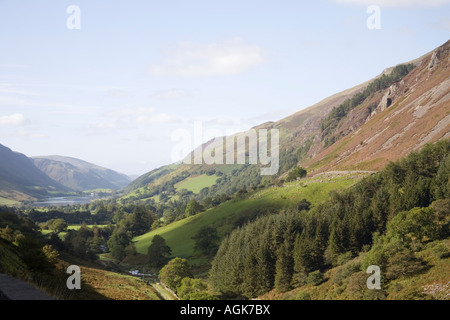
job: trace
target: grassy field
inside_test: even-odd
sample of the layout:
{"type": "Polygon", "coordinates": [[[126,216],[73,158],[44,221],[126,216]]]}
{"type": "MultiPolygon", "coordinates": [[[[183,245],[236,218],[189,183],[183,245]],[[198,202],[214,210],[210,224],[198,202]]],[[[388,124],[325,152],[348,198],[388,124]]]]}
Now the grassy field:
{"type": "Polygon", "coordinates": [[[2,197],[0,197],[0,205],[12,206],[15,205],[20,204],[20,202],[13,200],[2,197]]]}
{"type": "Polygon", "coordinates": [[[191,238],[196,234],[199,229],[205,226],[211,226],[217,228],[220,237],[223,237],[230,232],[237,226],[269,210],[275,212],[283,208],[294,207],[300,200],[305,198],[314,205],[320,203],[326,199],[330,191],[345,189],[359,180],[362,176],[351,173],[337,176],[325,175],[304,179],[300,181],[287,183],[282,186],[275,186],[252,192],[242,199],[234,199],[194,216],[183,219],[157,229],[133,239],[138,253],[147,254],[147,249],[156,234],[161,235],[172,249],[172,256],[186,258],[193,265],[202,265],[209,260],[197,254],[194,250],[194,242],[191,238]]]}
{"type": "Polygon", "coordinates": [[[197,193],[202,189],[214,185],[219,177],[215,175],[211,175],[209,176],[205,174],[201,174],[203,175],[195,176],[191,176],[178,183],[173,186],[178,190],[182,189],[186,189],[193,192],[193,193],[197,193]]]}
{"type": "MultiPolygon", "coordinates": [[[[178,190],[185,189],[191,191],[196,194],[200,192],[201,189],[214,185],[219,177],[216,175],[211,175],[201,174],[203,175],[191,176],[179,182],[174,185],[175,189],[178,190]]],[[[146,191],[142,188],[138,188],[132,192],[122,197],[121,199],[126,199],[134,196],[135,197],[146,191]]],[[[148,199],[153,199],[157,203],[159,203],[159,195],[155,195],[151,197],[141,199],[142,202],[148,199]]],[[[178,200],[180,196],[176,195],[169,196],[171,200],[178,200]]]]}
{"type": "MultiPolygon", "coordinates": [[[[69,225],[68,228],[68,230],[77,230],[81,228],[81,225],[69,225]]],[[[98,228],[106,227],[109,225],[97,225],[98,228]]],[[[89,228],[91,229],[96,225],[85,225],[89,228]]]]}
{"type": "MultiPolygon", "coordinates": [[[[215,184],[219,176],[215,175],[210,175],[202,174],[200,175],[193,175],[175,184],[174,186],[176,190],[186,189],[196,194],[200,192],[200,190],[206,187],[209,187],[215,184]]],[[[137,201],[144,201],[150,199],[154,200],[157,203],[159,203],[159,195],[155,195],[147,198],[141,197],[149,192],[146,187],[140,187],[119,198],[121,200],[126,200],[130,198],[135,197],[142,198],[137,201]]],[[[170,196],[170,200],[178,200],[179,196],[176,194],[170,196]]],[[[234,170],[234,167],[231,167],[227,170],[234,170]]],[[[173,175],[172,173],[167,176],[173,175]]]]}

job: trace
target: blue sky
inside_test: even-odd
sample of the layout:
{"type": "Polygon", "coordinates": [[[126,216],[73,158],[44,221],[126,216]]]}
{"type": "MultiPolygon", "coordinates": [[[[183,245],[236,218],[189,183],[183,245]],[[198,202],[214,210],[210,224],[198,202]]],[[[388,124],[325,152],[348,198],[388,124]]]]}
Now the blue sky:
{"type": "MultiPolygon", "coordinates": [[[[311,105],[330,95],[366,81],[382,72],[384,68],[419,57],[447,41],[450,34],[450,1],[446,0],[380,0],[272,1],[259,0],[197,1],[83,1],[79,0],[25,1],[0,1],[0,143],[29,156],[57,154],[76,157],[129,174],[142,174],[158,166],[172,162],[171,151],[177,143],[171,140],[171,134],[181,127],[193,131],[194,121],[202,121],[204,129],[214,129],[219,133],[238,132],[268,120],[275,121],[311,105]],[[371,4],[380,7],[380,29],[368,29],[366,22],[371,15],[366,11],[371,4]],[[69,29],[66,23],[72,14],[65,11],[72,4],[80,9],[80,29],[69,29]]],[[[212,138],[205,133],[204,139],[212,138]]]]}

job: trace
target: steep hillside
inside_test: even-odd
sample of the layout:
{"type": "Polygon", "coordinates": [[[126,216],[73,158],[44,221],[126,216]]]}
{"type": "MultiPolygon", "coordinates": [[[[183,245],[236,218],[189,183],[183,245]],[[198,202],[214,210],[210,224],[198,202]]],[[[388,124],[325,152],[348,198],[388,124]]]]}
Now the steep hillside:
{"type": "MultiPolygon", "coordinates": [[[[421,150],[388,165],[381,171],[365,178],[348,188],[339,192],[331,192],[325,201],[307,211],[291,211],[265,216],[232,231],[222,242],[212,263],[209,281],[218,292],[253,298],[270,291],[274,288],[282,292],[312,284],[316,286],[325,281],[324,273],[360,255],[362,260],[335,280],[339,283],[351,275],[354,281],[347,289],[356,294],[362,294],[368,277],[365,272],[369,266],[378,266],[382,273],[382,290],[400,280],[403,285],[393,290],[399,292],[405,283],[411,290],[416,279],[412,279],[440,263],[439,269],[448,268],[448,241],[450,234],[450,195],[449,191],[450,155],[450,139],[424,146],[421,150]],[[436,253],[437,258],[427,259],[430,252],[423,251],[427,246],[436,253]]],[[[449,280],[447,272],[438,282],[446,284],[449,280]]],[[[411,292],[411,298],[421,298],[420,293],[411,292]]],[[[421,282],[432,287],[430,279],[421,282]]]]}
{"type": "Polygon", "coordinates": [[[70,189],[51,179],[35,166],[32,160],[20,153],[14,152],[10,149],[0,144],[0,197],[20,201],[27,200],[31,200],[48,195],[52,193],[70,191],[70,189]]]}
{"type": "Polygon", "coordinates": [[[382,290],[371,290],[367,288],[366,283],[368,275],[361,267],[361,262],[366,254],[364,253],[346,262],[339,266],[333,268],[324,273],[322,282],[312,283],[307,284],[287,292],[280,292],[275,289],[257,298],[264,300],[366,300],[375,299],[398,300],[410,300],[414,299],[427,300],[448,300],[450,297],[450,288],[448,282],[450,278],[449,259],[448,251],[450,247],[450,242],[447,238],[446,240],[434,241],[424,246],[416,255],[426,263],[429,267],[422,272],[417,274],[413,277],[404,276],[391,281],[388,285],[384,284],[382,290]]]}
{"type": "MultiPolygon", "coordinates": [[[[220,194],[232,194],[242,189],[248,190],[273,183],[285,178],[290,170],[298,166],[306,167],[310,174],[334,170],[381,170],[388,161],[398,159],[429,142],[434,142],[450,136],[450,79],[449,54],[450,40],[440,47],[425,55],[407,63],[385,69],[378,77],[327,98],[312,106],[276,122],[268,122],[255,127],[253,129],[279,129],[279,173],[272,176],[260,176],[260,165],[237,164],[231,165],[209,164],[175,164],[156,169],[135,180],[126,190],[129,194],[127,199],[153,202],[159,194],[165,193],[164,201],[179,200],[180,190],[173,185],[191,177],[207,173],[220,175],[215,184],[195,194],[197,198],[213,197],[220,194]]],[[[209,141],[193,151],[189,157],[209,148],[214,141],[209,141]]],[[[237,147],[248,156],[250,151],[247,147],[241,148],[237,147]]],[[[236,137],[248,134],[247,131],[235,135],[236,137]]]]}
{"type": "Polygon", "coordinates": [[[394,83],[384,90],[376,93],[348,113],[335,131],[337,135],[341,137],[338,141],[328,148],[320,150],[317,155],[304,164],[316,171],[325,171],[331,169],[366,169],[379,170],[389,161],[397,159],[423,147],[427,142],[433,142],[450,137],[450,41],[420,59],[416,67],[400,81],[394,83]]]}
{"type": "Polygon", "coordinates": [[[52,241],[40,232],[38,226],[30,220],[22,217],[25,213],[10,208],[0,207],[0,274],[6,274],[25,282],[54,298],[60,300],[157,300],[161,299],[155,288],[141,279],[133,276],[105,270],[105,266],[77,258],[60,249],[59,247],[57,256],[54,251],[50,257],[45,249],[50,247],[52,252],[55,248],[55,242],[52,247],[48,244],[52,241]],[[82,290],[69,290],[66,285],[67,276],[66,270],[69,265],[76,265],[81,268],[82,278],[82,290]]]}
{"type": "MultiPolygon", "coordinates": [[[[177,183],[195,175],[213,172],[220,176],[216,184],[200,193],[199,197],[214,196],[220,194],[232,194],[242,189],[249,189],[262,183],[267,185],[277,179],[279,175],[262,177],[260,173],[260,165],[236,164],[184,164],[185,158],[182,162],[161,167],[153,170],[141,176],[126,187],[125,191],[129,194],[127,198],[134,200],[140,200],[145,201],[163,192],[175,196],[175,191],[172,187],[177,183]]],[[[331,109],[365,88],[368,82],[362,84],[333,95],[308,108],[300,111],[289,117],[276,122],[267,122],[251,129],[280,129],[280,173],[288,172],[298,161],[298,156],[303,160],[310,157],[309,152],[317,153],[315,144],[320,146],[320,138],[316,141],[315,137],[319,135],[321,119],[326,116],[331,109]]],[[[186,157],[191,157],[193,163],[199,150],[204,150],[212,143],[212,139],[194,150],[186,157]]],[[[235,148],[235,161],[238,154],[244,150],[248,154],[248,146],[243,148],[237,141],[235,148]]],[[[242,132],[231,136],[238,141],[237,137],[245,136],[249,132],[242,132]]]]}
{"type": "Polygon", "coordinates": [[[46,156],[44,157],[37,157],[33,158],[34,164],[52,179],[67,187],[77,191],[100,189],[120,189],[128,185],[130,181],[130,177],[112,170],[108,169],[74,158],[59,156],[46,156]]]}

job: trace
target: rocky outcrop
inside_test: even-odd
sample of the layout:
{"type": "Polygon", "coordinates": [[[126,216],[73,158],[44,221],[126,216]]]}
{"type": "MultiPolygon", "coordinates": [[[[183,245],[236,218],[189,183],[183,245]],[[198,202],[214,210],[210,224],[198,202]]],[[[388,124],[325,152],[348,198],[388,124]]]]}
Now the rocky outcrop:
{"type": "Polygon", "coordinates": [[[389,162],[397,159],[423,147],[427,143],[432,143],[450,137],[450,116],[449,112],[450,98],[450,40],[444,44],[421,58],[414,60],[415,68],[399,82],[393,84],[382,92],[375,94],[358,107],[352,110],[355,114],[349,113],[346,119],[337,130],[342,133],[334,144],[320,151],[303,166],[314,168],[314,172],[318,172],[330,170],[361,169],[377,170],[382,168],[389,162]],[[360,127],[356,114],[365,116],[360,127]]]}
{"type": "Polygon", "coordinates": [[[430,59],[430,61],[428,65],[428,69],[432,69],[438,62],[439,61],[438,58],[438,52],[436,51],[434,51],[430,59]]]}
{"type": "Polygon", "coordinates": [[[372,111],[368,120],[375,115],[383,111],[389,107],[390,106],[391,106],[394,100],[394,96],[396,93],[399,87],[404,84],[403,80],[399,82],[401,83],[395,83],[391,85],[383,96],[380,102],[374,110],[372,111]]]}

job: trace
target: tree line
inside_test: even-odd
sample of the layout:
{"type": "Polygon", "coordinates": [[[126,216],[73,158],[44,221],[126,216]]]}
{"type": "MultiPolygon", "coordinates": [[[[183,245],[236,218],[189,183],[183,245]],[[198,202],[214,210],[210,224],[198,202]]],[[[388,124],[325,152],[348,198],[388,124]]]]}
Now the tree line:
{"type": "Polygon", "coordinates": [[[386,89],[394,83],[399,81],[411,71],[415,67],[414,64],[405,64],[396,66],[389,75],[384,74],[380,77],[372,81],[363,91],[356,94],[353,97],[346,100],[337,107],[334,107],[328,115],[328,116],[323,119],[321,123],[322,139],[325,143],[325,147],[326,147],[334,143],[337,139],[332,136],[335,130],[338,126],[341,120],[347,116],[349,112],[355,108],[376,92],[386,89]]]}
{"type": "Polygon", "coordinates": [[[217,291],[226,296],[256,297],[275,288],[283,292],[308,283],[319,283],[324,271],[364,252],[368,252],[365,264],[376,262],[390,269],[391,275],[396,275],[395,266],[399,263],[404,266],[411,266],[411,270],[420,270],[421,262],[413,259],[413,253],[418,243],[449,237],[450,193],[450,139],[432,145],[428,144],[419,152],[414,152],[404,159],[389,163],[381,172],[365,178],[350,188],[341,192],[332,192],[326,202],[311,209],[301,206],[301,211],[282,211],[277,214],[263,217],[235,230],[223,240],[212,263],[209,281],[217,291]]]}

